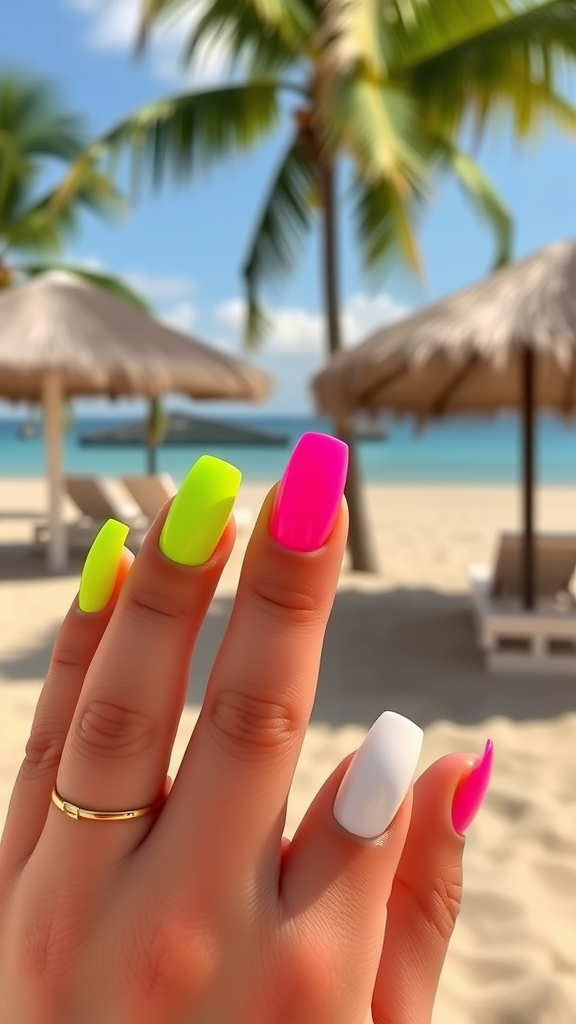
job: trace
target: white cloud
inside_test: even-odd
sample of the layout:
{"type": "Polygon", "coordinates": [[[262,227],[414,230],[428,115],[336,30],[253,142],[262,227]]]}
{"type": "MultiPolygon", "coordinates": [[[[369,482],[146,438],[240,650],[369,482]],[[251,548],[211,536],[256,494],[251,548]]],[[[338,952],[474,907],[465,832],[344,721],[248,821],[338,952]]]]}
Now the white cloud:
{"type": "Polygon", "coordinates": [[[410,312],[409,308],[385,293],[373,296],[357,293],[347,300],[343,313],[343,328],[346,345],[354,345],[362,341],[372,332],[386,325],[406,317],[410,312]]]}
{"type": "Polygon", "coordinates": [[[67,255],[67,263],[90,270],[105,272],[112,275],[116,274],[145,298],[152,302],[161,304],[167,300],[178,301],[185,301],[189,299],[194,290],[195,284],[192,279],[184,275],[169,274],[165,275],[150,272],[145,270],[119,271],[113,269],[106,265],[102,259],[92,254],[84,255],[78,255],[71,251],[67,255]]]}
{"type": "Polygon", "coordinates": [[[67,5],[88,19],[89,23],[83,40],[91,49],[123,51],[133,47],[137,31],[141,6],[140,0],[117,0],[113,3],[109,0],[67,0],[67,5]]]}
{"type": "MultiPolygon", "coordinates": [[[[286,353],[321,353],[325,348],[325,323],[323,315],[310,312],[302,307],[284,307],[269,310],[273,325],[266,348],[271,351],[286,353]]],[[[344,345],[348,347],[358,343],[374,330],[405,316],[410,310],[387,294],[373,296],[357,293],[346,301],[342,310],[342,328],[344,345]]],[[[228,333],[239,334],[244,318],[245,305],[242,299],[234,298],[219,304],[214,311],[214,320],[228,333]]]]}
{"type": "Polygon", "coordinates": [[[168,299],[181,299],[189,296],[193,289],[193,283],[191,279],[184,276],[172,275],[158,275],[143,271],[133,271],[123,275],[124,279],[135,289],[150,299],[160,301],[168,299]]]}
{"type": "MultiPolygon", "coordinates": [[[[64,0],[65,4],[87,21],[87,28],[82,41],[88,48],[104,52],[133,53],[139,23],[142,0],[64,0]]],[[[173,81],[192,77],[183,71],[181,61],[184,46],[190,36],[191,30],[202,14],[202,6],[198,3],[193,11],[161,24],[156,28],[150,38],[148,49],[152,71],[156,77],[173,81]]],[[[195,81],[209,82],[221,79],[228,61],[227,48],[221,39],[215,39],[212,43],[199,49],[196,60],[195,81]]]]}
{"type": "Polygon", "coordinates": [[[196,309],[190,302],[182,301],[160,314],[160,320],[169,326],[185,332],[189,331],[192,327],[196,319],[196,309]]]}
{"type": "Polygon", "coordinates": [[[74,266],[98,272],[106,272],[105,266],[102,260],[96,256],[91,255],[85,256],[77,256],[70,252],[67,256],[66,262],[74,266]]]}

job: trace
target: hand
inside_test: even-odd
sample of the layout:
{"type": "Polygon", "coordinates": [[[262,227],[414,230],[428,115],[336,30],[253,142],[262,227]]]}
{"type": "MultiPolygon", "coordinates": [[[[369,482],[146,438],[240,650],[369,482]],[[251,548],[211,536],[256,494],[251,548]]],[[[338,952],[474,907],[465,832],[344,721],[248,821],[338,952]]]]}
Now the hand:
{"type": "Polygon", "coordinates": [[[160,513],[135,560],[122,546],[128,530],[112,521],[102,530],[86,561],[79,592],[61,628],[11,801],[0,849],[0,1024],[368,1024],[429,1024],[439,976],[460,903],[463,832],[478,806],[488,781],[491,748],[482,761],[463,752],[442,758],[411,787],[422,738],[417,726],[391,713],[378,720],[356,756],[350,755],[323,785],[291,842],[282,838],[287,798],[314,699],[325,628],[335,594],[347,533],[347,512],[342,497],[346,468],[346,446],[318,435],[303,436],[280,484],[266,499],[248,548],[231,618],[211,675],[200,715],[172,788],[166,774],[185,697],[194,644],[235,539],[231,510],[240,479],[234,468],[209,458],[198,460],[172,504],[160,513]],[[74,820],[50,799],[54,784],[61,798],[83,808],[102,810],[156,807],[133,821],[74,820]]]}

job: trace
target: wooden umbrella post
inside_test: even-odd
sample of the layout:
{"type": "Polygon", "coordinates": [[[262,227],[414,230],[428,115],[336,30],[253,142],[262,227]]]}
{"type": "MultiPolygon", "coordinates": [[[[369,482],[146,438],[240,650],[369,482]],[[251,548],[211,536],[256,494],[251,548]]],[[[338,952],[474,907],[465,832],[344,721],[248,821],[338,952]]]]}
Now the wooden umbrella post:
{"type": "Polygon", "coordinates": [[[56,370],[46,373],[43,381],[44,433],[49,492],[49,515],[50,537],[47,555],[48,567],[51,572],[60,573],[67,567],[67,550],[65,529],[62,514],[63,483],[61,442],[62,390],[60,375],[56,370]]]}
{"type": "Polygon", "coordinates": [[[534,468],[535,440],[534,436],[535,418],[535,396],[534,392],[535,376],[535,358],[533,348],[527,345],[523,348],[522,361],[523,447],[523,565],[523,603],[527,610],[533,609],[535,584],[534,575],[534,526],[533,511],[534,489],[534,468]]]}

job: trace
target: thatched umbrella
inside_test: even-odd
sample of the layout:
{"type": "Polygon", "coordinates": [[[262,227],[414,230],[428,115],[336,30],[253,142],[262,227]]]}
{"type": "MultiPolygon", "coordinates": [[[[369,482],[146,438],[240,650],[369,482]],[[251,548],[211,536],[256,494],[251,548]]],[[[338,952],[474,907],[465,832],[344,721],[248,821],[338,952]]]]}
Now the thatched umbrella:
{"type": "Polygon", "coordinates": [[[74,276],[56,271],[39,276],[29,283],[0,294],[0,395],[10,400],[43,401],[45,412],[45,434],[50,493],[50,514],[51,540],[48,555],[49,567],[58,572],[66,566],[66,539],[62,518],[61,405],[67,397],[101,394],[112,398],[135,395],[154,398],[171,391],[198,399],[263,400],[272,390],[272,378],[251,365],[160,324],[126,302],[74,276]]]}
{"type": "Polygon", "coordinates": [[[552,410],[568,416],[576,406],[576,242],[559,242],[516,264],[502,269],[478,284],[461,291],[411,317],[375,333],[363,343],[335,358],[312,382],[319,411],[341,417],[359,409],[372,414],[382,409],[400,415],[414,415],[421,421],[457,413],[493,414],[502,409],[521,409],[523,421],[524,532],[523,583],[524,606],[531,608],[534,603],[533,507],[534,470],[534,416],[536,408],[552,410]]]}

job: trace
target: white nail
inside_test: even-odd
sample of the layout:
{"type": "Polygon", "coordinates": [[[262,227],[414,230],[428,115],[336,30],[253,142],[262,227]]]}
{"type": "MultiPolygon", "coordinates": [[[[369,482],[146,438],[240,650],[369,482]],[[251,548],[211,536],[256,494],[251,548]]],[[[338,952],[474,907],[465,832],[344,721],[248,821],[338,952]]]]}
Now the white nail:
{"type": "Polygon", "coordinates": [[[410,786],[419,760],[424,732],[412,721],[392,711],[386,711],[373,724],[351,762],[338,790],[333,809],[334,816],[340,825],[351,833],[363,838],[374,838],[384,833],[396,814],[410,786]]]}

